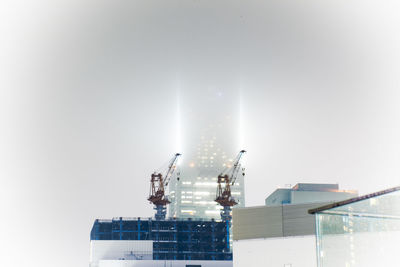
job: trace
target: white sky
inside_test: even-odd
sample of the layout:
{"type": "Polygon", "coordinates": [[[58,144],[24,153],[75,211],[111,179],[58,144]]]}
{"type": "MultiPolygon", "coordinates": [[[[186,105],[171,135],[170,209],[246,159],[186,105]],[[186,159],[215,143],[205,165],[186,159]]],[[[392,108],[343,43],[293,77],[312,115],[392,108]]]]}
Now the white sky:
{"type": "Polygon", "coordinates": [[[150,173],[175,153],[178,145],[176,116],[177,90],[199,90],[200,85],[225,91],[241,90],[243,147],[248,150],[246,157],[246,205],[260,205],[276,187],[299,182],[339,182],[342,189],[357,189],[364,194],[400,184],[400,49],[400,9],[397,1],[292,1],[179,0],[157,1],[4,1],[0,2],[0,154],[1,266],[87,266],[89,254],[89,232],[95,218],[110,218],[116,216],[153,216],[152,208],[146,201],[150,173]]]}

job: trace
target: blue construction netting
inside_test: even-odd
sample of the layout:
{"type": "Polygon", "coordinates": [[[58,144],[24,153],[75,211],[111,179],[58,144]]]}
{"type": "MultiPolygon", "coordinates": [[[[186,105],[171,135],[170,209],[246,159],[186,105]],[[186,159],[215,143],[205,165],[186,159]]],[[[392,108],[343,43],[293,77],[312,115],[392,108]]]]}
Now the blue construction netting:
{"type": "Polygon", "coordinates": [[[135,218],[123,218],[122,217],[109,220],[96,220],[91,231],[91,240],[153,240],[153,260],[232,260],[232,254],[229,242],[229,222],[216,221],[194,220],[189,219],[183,220],[172,219],[166,220],[159,220],[135,218]]]}

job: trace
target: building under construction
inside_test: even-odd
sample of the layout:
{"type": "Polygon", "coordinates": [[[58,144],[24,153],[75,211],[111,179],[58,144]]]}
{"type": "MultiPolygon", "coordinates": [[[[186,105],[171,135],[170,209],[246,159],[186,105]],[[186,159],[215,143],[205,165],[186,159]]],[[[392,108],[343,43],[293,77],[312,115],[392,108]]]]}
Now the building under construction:
{"type": "Polygon", "coordinates": [[[231,195],[231,188],[234,184],[240,169],[240,159],[245,151],[241,150],[234,162],[233,166],[225,168],[218,177],[216,202],[223,207],[221,214],[221,220],[217,221],[214,219],[166,218],[166,212],[167,206],[170,202],[167,193],[167,188],[172,176],[176,174],[176,180],[179,180],[179,171],[175,172],[180,154],[176,153],[169,163],[167,169],[164,173],[155,171],[151,176],[150,185],[150,193],[147,200],[154,205],[155,214],[154,218],[143,219],[139,218],[126,218],[120,217],[109,220],[95,220],[91,233],[91,246],[90,267],[117,267],[123,259],[125,266],[157,266],[164,262],[169,260],[169,266],[210,266],[221,266],[232,267],[232,256],[230,234],[231,218],[231,208],[238,203],[231,195]]]}
{"type": "MultiPolygon", "coordinates": [[[[124,218],[121,217],[110,220],[96,220],[91,231],[91,240],[125,240],[152,241],[152,260],[207,260],[211,261],[232,260],[232,254],[229,243],[229,228],[227,222],[211,220],[206,221],[186,219],[180,219],[154,220],[150,218],[145,219],[139,218],[124,218]]],[[[120,258],[125,257],[121,254],[120,258]]]]}

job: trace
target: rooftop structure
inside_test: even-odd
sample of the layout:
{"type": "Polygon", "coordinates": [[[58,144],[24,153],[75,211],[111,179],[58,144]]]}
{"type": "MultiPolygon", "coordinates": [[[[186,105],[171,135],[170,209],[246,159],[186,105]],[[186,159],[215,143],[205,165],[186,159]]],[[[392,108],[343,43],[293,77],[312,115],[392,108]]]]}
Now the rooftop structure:
{"type": "Polygon", "coordinates": [[[281,188],[276,190],[269,196],[265,199],[265,204],[269,206],[273,206],[285,204],[300,204],[318,202],[329,202],[342,200],[346,199],[351,198],[357,195],[357,191],[353,190],[339,190],[339,184],[326,184],[304,183],[299,183],[291,188],[281,188]]]}
{"type": "MultiPolygon", "coordinates": [[[[214,220],[193,220],[189,219],[183,220],[174,219],[166,220],[154,220],[150,218],[145,219],[139,218],[124,218],[120,217],[109,220],[96,220],[91,231],[91,247],[96,246],[96,241],[108,241],[101,246],[112,246],[117,241],[137,241],[135,247],[142,240],[147,247],[143,252],[136,250],[129,250],[121,247],[115,253],[120,255],[116,259],[135,259],[140,260],[144,259],[161,260],[178,260],[225,261],[232,261],[232,253],[230,248],[229,231],[228,223],[214,220]]],[[[91,258],[99,260],[99,256],[93,255],[91,258]]],[[[91,266],[96,267],[97,262],[93,262],[91,266]]]]}
{"type": "Polygon", "coordinates": [[[301,183],[292,188],[284,189],[278,189],[266,199],[267,205],[255,207],[237,208],[233,209],[233,249],[235,259],[234,266],[237,267],[257,266],[258,262],[267,262],[272,266],[316,267],[316,261],[315,244],[316,240],[315,233],[315,219],[313,215],[308,213],[309,209],[316,208],[327,204],[334,203],[336,199],[345,199],[351,197],[357,196],[356,191],[340,191],[338,184],[305,184],[301,183]]]}
{"type": "Polygon", "coordinates": [[[263,206],[240,208],[233,208],[233,240],[241,240],[261,238],[271,238],[295,236],[315,235],[315,220],[313,215],[308,214],[308,210],[314,208],[327,204],[327,202],[317,202],[319,203],[292,204],[277,206],[263,206]]]}

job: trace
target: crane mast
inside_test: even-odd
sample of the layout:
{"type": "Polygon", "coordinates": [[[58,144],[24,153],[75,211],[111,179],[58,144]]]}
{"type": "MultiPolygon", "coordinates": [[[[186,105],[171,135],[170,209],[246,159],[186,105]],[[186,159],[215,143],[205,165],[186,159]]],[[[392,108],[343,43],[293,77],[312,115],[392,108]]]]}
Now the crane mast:
{"type": "Polygon", "coordinates": [[[168,168],[165,174],[154,172],[151,176],[151,180],[150,193],[148,199],[150,203],[154,204],[154,209],[156,210],[155,219],[158,220],[164,220],[166,215],[166,207],[170,202],[166,194],[166,190],[170,180],[172,176],[176,169],[176,165],[179,157],[182,154],[176,153],[169,163],[168,168]]]}
{"type": "Polygon", "coordinates": [[[221,217],[223,221],[230,221],[232,217],[231,216],[231,210],[232,206],[234,206],[238,204],[236,200],[232,196],[231,192],[231,188],[235,183],[238,173],[240,169],[240,161],[243,155],[247,151],[241,150],[236,158],[235,158],[233,166],[224,170],[218,177],[217,184],[218,182],[216,198],[215,201],[223,207],[223,209],[221,213],[221,217]]]}

